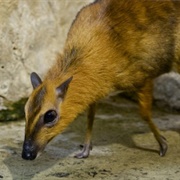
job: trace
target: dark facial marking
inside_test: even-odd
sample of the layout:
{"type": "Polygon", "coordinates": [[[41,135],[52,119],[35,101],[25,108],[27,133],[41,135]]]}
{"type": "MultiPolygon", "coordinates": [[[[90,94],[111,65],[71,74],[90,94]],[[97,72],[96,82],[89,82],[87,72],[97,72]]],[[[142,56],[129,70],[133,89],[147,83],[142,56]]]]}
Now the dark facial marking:
{"type": "MultiPolygon", "coordinates": [[[[41,106],[44,100],[44,95],[46,94],[46,90],[45,87],[41,87],[37,93],[35,95],[32,101],[33,102],[30,102],[28,109],[28,115],[29,113],[28,122],[28,127],[30,127],[30,126],[34,120],[41,108],[41,106]]],[[[27,133],[29,134],[28,131],[27,133]]]]}
{"type": "Polygon", "coordinates": [[[28,109],[28,112],[34,112],[36,108],[37,109],[40,109],[42,103],[44,98],[45,93],[46,95],[46,91],[45,87],[41,87],[38,92],[37,92],[33,98],[32,102],[30,102],[30,105],[28,109]]]}

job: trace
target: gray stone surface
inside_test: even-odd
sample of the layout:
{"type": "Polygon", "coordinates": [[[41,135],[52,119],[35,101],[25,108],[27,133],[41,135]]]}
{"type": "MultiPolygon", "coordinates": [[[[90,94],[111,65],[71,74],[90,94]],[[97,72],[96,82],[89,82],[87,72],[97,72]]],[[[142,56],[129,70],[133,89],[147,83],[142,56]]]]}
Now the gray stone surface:
{"type": "Polygon", "coordinates": [[[154,98],[157,105],[165,108],[168,109],[180,110],[180,75],[176,73],[172,72],[168,74],[165,74],[155,80],[154,85],[155,83],[154,90],[154,98]]]}
{"type": "Polygon", "coordinates": [[[139,180],[180,180],[180,160],[179,156],[180,148],[179,134],[180,130],[180,122],[179,115],[175,113],[169,113],[153,108],[153,119],[160,129],[162,134],[166,137],[169,147],[169,148],[165,157],[160,157],[158,153],[159,147],[148,127],[147,124],[142,121],[138,113],[138,107],[136,103],[128,100],[117,97],[113,97],[113,99],[104,100],[104,101],[97,105],[97,112],[94,125],[93,134],[93,149],[88,159],[76,159],[73,157],[76,153],[80,152],[79,145],[83,143],[85,134],[86,120],[86,115],[82,114],[65,132],[57,137],[48,145],[43,153],[38,158],[33,161],[26,161],[21,158],[22,145],[24,133],[24,121],[5,124],[0,123],[0,138],[0,153],[0,180],[2,176],[4,180],[57,180],[93,180],[139,180]]]}

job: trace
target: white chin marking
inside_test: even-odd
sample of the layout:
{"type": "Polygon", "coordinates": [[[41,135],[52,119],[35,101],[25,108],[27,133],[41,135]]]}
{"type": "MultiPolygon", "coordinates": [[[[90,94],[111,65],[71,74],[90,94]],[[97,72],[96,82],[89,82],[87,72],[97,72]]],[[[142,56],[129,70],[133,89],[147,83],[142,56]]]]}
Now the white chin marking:
{"type": "Polygon", "coordinates": [[[37,154],[36,158],[38,158],[42,153],[42,151],[39,151],[37,154]]]}

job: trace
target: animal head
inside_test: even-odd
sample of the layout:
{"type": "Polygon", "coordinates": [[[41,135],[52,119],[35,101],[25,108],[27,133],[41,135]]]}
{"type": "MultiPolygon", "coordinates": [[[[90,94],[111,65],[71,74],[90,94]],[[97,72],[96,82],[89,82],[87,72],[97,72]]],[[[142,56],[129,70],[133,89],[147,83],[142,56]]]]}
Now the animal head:
{"type": "Polygon", "coordinates": [[[61,105],[65,98],[69,85],[72,80],[72,76],[58,85],[58,83],[49,80],[43,82],[39,76],[35,73],[31,73],[31,82],[33,87],[33,91],[27,102],[25,106],[26,123],[25,132],[25,137],[23,146],[22,157],[27,160],[31,160],[35,159],[39,152],[40,152],[45,148],[46,144],[64,129],[65,124],[60,121],[61,117],[61,105]]]}

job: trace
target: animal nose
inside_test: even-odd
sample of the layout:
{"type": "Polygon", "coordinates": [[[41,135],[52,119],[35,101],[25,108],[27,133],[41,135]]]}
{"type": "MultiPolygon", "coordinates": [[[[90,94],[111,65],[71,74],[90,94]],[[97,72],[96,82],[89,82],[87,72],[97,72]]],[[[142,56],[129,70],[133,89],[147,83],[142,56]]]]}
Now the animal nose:
{"type": "Polygon", "coordinates": [[[37,157],[36,156],[29,152],[27,152],[23,151],[22,154],[22,158],[26,160],[33,160],[37,157]]]}
{"type": "Polygon", "coordinates": [[[34,147],[30,141],[25,141],[23,145],[22,158],[26,160],[34,160],[36,158],[37,154],[37,153],[34,147]]]}

